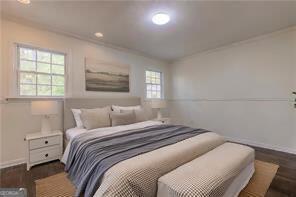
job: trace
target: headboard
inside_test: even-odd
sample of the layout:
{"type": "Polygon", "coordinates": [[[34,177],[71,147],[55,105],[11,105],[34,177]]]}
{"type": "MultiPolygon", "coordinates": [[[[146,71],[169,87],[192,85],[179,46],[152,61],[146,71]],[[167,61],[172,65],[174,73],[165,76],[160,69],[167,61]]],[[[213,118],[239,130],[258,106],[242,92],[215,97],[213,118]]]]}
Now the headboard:
{"type": "Polygon", "coordinates": [[[71,109],[89,108],[93,108],[109,106],[113,105],[128,106],[137,105],[141,105],[141,98],[137,97],[126,97],[122,98],[65,98],[64,103],[64,131],[68,130],[67,129],[75,127],[75,122],[71,109]]]}

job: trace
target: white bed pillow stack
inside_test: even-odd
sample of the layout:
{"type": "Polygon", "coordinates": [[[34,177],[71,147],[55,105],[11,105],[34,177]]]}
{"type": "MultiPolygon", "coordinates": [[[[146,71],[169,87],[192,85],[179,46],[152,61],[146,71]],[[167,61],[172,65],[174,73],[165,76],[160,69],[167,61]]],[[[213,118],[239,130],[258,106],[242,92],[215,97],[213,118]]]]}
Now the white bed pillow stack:
{"type": "MultiPolygon", "coordinates": [[[[86,109],[71,109],[76,123],[76,127],[79,128],[93,129],[94,127],[98,126],[97,128],[101,127],[103,126],[99,123],[95,123],[96,118],[98,118],[106,117],[108,114],[108,118],[110,116],[111,120],[110,124],[111,126],[112,118],[110,115],[111,109],[110,106],[108,106],[104,108],[86,109]],[[86,120],[82,120],[82,110],[84,110],[84,119],[86,120]],[[91,117],[91,113],[92,114],[97,117],[91,117]],[[98,112],[102,113],[100,117],[99,116],[98,112]],[[104,109],[108,108],[108,111],[104,110],[104,109]],[[99,109],[103,109],[103,111],[102,110],[100,111],[99,109]]],[[[136,122],[141,122],[149,120],[149,112],[146,111],[145,108],[139,105],[133,106],[122,106],[112,105],[112,109],[114,113],[123,113],[132,112],[135,114],[136,118],[136,122]]],[[[116,115],[117,120],[121,116],[117,117],[116,115]]],[[[99,119],[98,122],[100,121],[99,119]]],[[[121,121],[116,121],[119,122],[121,121]]]]}

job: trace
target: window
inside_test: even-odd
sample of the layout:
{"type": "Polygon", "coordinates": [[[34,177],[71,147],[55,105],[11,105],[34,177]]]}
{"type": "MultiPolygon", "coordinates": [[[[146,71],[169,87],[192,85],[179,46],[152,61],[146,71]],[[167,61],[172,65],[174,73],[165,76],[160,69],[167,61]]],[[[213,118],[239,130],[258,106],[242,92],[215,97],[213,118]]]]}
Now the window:
{"type": "Polygon", "coordinates": [[[146,98],[161,98],[162,96],[162,74],[161,72],[153,71],[146,71],[146,98]]]}
{"type": "Polygon", "coordinates": [[[18,92],[19,96],[56,97],[64,96],[65,78],[65,54],[53,52],[45,50],[34,48],[29,47],[25,47],[18,45],[17,48],[17,53],[18,67],[17,71],[18,79],[18,92]]]}

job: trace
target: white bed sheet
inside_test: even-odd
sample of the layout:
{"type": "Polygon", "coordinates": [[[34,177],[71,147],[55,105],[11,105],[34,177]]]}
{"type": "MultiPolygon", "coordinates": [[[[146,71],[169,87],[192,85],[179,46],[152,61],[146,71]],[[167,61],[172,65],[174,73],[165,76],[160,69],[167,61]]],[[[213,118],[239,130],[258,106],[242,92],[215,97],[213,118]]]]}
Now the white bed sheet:
{"type": "Polygon", "coordinates": [[[254,162],[251,162],[250,164],[243,169],[237,177],[233,180],[231,184],[228,188],[223,196],[224,197],[237,197],[240,193],[246,186],[249,182],[255,171],[254,162]]]}
{"type": "Polygon", "coordinates": [[[159,121],[155,121],[151,120],[149,121],[140,122],[136,123],[127,125],[123,125],[111,127],[97,128],[98,129],[89,130],[76,128],[68,129],[66,132],[67,140],[68,138],[69,142],[66,148],[62,158],[61,161],[62,162],[65,164],[66,164],[69,152],[70,151],[71,141],[74,137],[82,133],[88,132],[99,131],[100,131],[101,136],[109,135],[112,134],[123,131],[132,129],[136,129],[143,128],[149,126],[164,124],[159,121]]]}
{"type": "Polygon", "coordinates": [[[82,133],[87,132],[87,130],[82,128],[74,127],[76,128],[73,128],[66,130],[66,139],[69,141],[75,137],[76,136],[82,133]]]}

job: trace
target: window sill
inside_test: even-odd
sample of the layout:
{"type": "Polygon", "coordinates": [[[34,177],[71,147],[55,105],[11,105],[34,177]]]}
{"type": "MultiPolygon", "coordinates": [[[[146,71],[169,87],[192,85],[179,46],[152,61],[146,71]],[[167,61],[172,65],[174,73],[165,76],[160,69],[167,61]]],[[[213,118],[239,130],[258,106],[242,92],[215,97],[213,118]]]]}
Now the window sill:
{"type": "Polygon", "coordinates": [[[39,100],[50,100],[63,101],[64,99],[64,97],[7,97],[9,98],[5,98],[3,102],[6,103],[14,103],[29,102],[39,100]]]}

